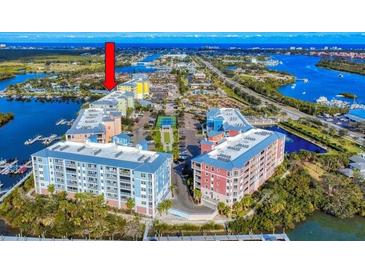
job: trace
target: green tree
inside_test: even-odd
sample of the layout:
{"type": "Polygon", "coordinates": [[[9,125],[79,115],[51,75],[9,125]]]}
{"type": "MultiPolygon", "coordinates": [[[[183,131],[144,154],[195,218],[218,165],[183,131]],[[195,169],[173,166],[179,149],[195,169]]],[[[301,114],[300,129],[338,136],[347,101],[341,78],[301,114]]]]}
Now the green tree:
{"type": "Polygon", "coordinates": [[[54,184],[49,184],[47,188],[49,194],[53,195],[55,191],[55,187],[54,184]]]}
{"type": "Polygon", "coordinates": [[[196,203],[201,203],[201,199],[202,195],[201,191],[199,189],[195,188],[194,191],[194,199],[196,203]]]}
{"type": "Polygon", "coordinates": [[[126,205],[128,210],[129,210],[130,213],[132,213],[132,212],[135,207],[135,200],[132,198],[128,198],[127,201],[126,205]]]}
{"type": "Polygon", "coordinates": [[[157,211],[159,212],[160,216],[164,213],[167,213],[168,211],[172,206],[172,201],[170,200],[165,200],[161,202],[160,202],[158,206],[157,207],[157,211]]]}
{"type": "Polygon", "coordinates": [[[223,202],[218,202],[217,207],[218,213],[221,215],[225,214],[226,206],[227,205],[223,202]]]}

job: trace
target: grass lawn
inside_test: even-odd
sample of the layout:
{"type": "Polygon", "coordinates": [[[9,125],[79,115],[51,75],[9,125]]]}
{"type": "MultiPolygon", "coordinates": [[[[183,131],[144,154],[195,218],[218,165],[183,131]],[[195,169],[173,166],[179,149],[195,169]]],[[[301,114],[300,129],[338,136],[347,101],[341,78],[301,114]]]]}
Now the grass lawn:
{"type": "Polygon", "coordinates": [[[170,134],[171,133],[167,132],[162,133],[164,134],[164,141],[167,145],[168,144],[171,142],[170,134]]]}
{"type": "Polygon", "coordinates": [[[311,177],[318,181],[321,181],[321,176],[322,176],[327,172],[319,166],[313,163],[307,162],[303,162],[303,168],[308,172],[311,177]]]}

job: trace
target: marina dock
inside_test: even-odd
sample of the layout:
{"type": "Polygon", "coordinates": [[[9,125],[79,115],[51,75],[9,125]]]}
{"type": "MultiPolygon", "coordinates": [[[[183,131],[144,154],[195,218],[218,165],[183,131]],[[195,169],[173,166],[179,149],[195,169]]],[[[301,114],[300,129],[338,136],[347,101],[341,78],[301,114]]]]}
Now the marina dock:
{"type": "Polygon", "coordinates": [[[58,126],[60,125],[64,125],[71,126],[74,121],[74,119],[70,120],[69,121],[65,119],[60,119],[62,120],[57,121],[56,125],[58,126]]]}
{"type": "Polygon", "coordinates": [[[37,135],[36,137],[29,139],[24,142],[24,145],[30,145],[38,141],[41,141],[44,145],[48,145],[52,143],[52,142],[56,140],[60,140],[62,137],[55,134],[52,134],[52,135],[45,137],[44,137],[41,135],[37,135]]]}
{"type": "Polygon", "coordinates": [[[10,161],[5,161],[5,163],[1,165],[0,166],[0,173],[1,175],[16,174],[22,174],[26,172],[27,170],[32,168],[32,164],[31,160],[30,160],[25,163],[21,165],[18,165],[18,160],[14,159],[16,160],[10,161]]]}

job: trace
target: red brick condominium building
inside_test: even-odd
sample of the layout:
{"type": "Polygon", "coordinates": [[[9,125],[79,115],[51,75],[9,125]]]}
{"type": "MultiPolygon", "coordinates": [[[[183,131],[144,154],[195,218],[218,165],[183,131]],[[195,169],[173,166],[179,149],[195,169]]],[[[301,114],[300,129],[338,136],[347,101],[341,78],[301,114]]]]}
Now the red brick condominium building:
{"type": "MultiPolygon", "coordinates": [[[[257,190],[266,180],[272,176],[277,166],[281,164],[284,158],[285,135],[277,132],[260,129],[245,125],[243,128],[241,124],[240,129],[231,134],[223,129],[220,131],[214,130],[213,135],[208,131],[208,139],[201,142],[202,154],[192,159],[192,165],[194,180],[194,187],[201,190],[203,203],[214,206],[221,201],[229,205],[231,205],[242,198],[245,194],[250,194],[257,190]]],[[[230,109],[237,114],[238,110],[230,109]]]]}

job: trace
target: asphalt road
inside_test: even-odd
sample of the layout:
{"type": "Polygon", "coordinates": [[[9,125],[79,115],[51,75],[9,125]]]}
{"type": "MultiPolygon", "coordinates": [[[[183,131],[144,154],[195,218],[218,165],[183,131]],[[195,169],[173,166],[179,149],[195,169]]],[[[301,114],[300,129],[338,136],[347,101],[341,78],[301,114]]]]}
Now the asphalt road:
{"type": "Polygon", "coordinates": [[[239,89],[243,92],[252,96],[260,100],[265,103],[274,105],[279,108],[283,111],[286,112],[289,117],[293,119],[305,118],[309,118],[317,120],[337,130],[344,129],[348,131],[348,135],[347,139],[348,139],[362,146],[362,143],[354,138],[362,138],[365,136],[360,133],[348,130],[338,125],[325,121],[321,120],[315,116],[304,113],[298,110],[288,106],[282,104],[272,100],[250,89],[227,77],[218,69],[208,62],[199,57],[197,57],[203,64],[215,74],[223,81],[234,87],[239,89]]]}

